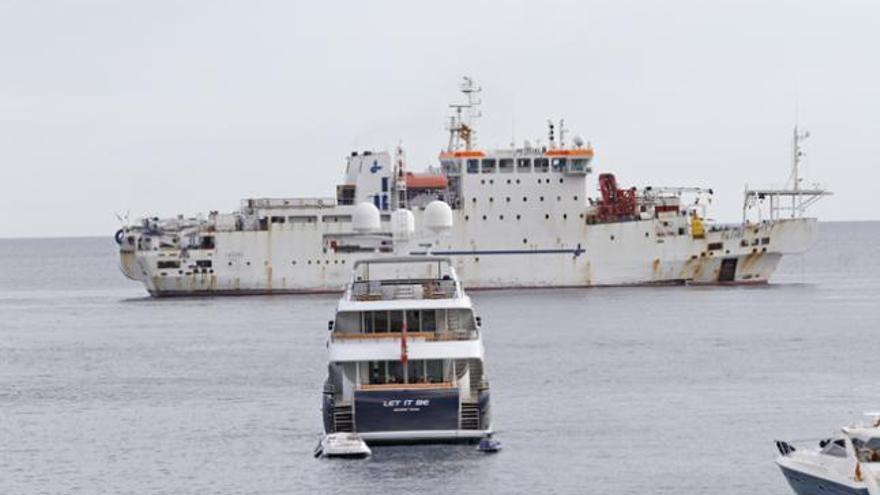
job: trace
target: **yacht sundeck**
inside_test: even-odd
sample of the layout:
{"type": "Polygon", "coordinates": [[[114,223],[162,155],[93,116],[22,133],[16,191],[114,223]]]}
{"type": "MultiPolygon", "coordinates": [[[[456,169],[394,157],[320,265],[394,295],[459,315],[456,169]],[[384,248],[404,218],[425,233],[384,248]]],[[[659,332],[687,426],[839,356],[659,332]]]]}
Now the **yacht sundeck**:
{"type": "Polygon", "coordinates": [[[857,495],[880,495],[878,480],[880,473],[880,414],[876,414],[871,424],[867,426],[844,427],[835,436],[818,441],[818,445],[798,447],[789,442],[777,441],[776,445],[780,455],[776,461],[794,492],[800,495],[850,494],[857,495]]]}
{"type": "Polygon", "coordinates": [[[382,258],[356,261],[352,278],[338,304],[335,320],[330,322],[328,375],[323,392],[323,417],[325,433],[355,432],[367,443],[465,442],[475,443],[491,432],[488,382],[484,367],[484,349],[480,334],[480,321],[474,314],[471,303],[448,258],[426,255],[382,258]]]}

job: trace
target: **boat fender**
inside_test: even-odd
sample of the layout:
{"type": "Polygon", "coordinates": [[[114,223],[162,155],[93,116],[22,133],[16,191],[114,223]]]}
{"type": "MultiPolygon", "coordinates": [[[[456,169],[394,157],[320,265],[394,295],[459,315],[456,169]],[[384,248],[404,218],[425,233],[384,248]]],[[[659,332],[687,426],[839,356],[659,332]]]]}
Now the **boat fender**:
{"type": "Polygon", "coordinates": [[[123,237],[124,233],[124,229],[119,229],[115,234],[115,240],[118,245],[122,245],[123,237]]]}

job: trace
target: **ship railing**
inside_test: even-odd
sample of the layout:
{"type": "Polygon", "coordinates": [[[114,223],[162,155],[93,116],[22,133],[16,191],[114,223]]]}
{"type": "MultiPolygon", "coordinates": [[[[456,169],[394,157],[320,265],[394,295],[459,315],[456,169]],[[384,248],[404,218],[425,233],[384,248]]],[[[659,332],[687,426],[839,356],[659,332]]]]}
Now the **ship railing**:
{"type": "Polygon", "coordinates": [[[242,200],[241,205],[242,209],[279,208],[329,208],[337,206],[337,199],[328,197],[324,198],[250,198],[242,200]]]}

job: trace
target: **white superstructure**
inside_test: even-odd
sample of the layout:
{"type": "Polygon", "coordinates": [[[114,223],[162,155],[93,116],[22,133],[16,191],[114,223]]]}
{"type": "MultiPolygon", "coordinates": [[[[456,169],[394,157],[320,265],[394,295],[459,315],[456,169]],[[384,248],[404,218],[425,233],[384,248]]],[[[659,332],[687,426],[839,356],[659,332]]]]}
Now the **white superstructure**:
{"type": "Polygon", "coordinates": [[[389,249],[380,242],[367,245],[346,241],[356,204],[370,201],[381,211],[379,235],[392,235],[392,212],[407,207],[421,223],[425,205],[437,198],[451,204],[455,223],[448,237],[432,239],[436,254],[449,257],[467,288],[564,287],[641,284],[706,283],[765,283],[771,277],[783,254],[805,252],[817,237],[817,220],[802,216],[806,198],[818,197],[815,190],[793,189],[747,191],[743,223],[734,225],[708,223],[705,210],[713,191],[699,188],[620,188],[612,174],[598,174],[599,197],[593,197],[593,148],[580,137],[566,138],[564,126],[551,124],[547,143],[490,151],[477,148],[473,123],[479,88],[467,78],[462,87],[467,103],[453,106],[448,147],[439,155],[439,166],[417,174],[407,172],[402,152],[354,152],[347,159],[343,181],[333,198],[246,199],[238,212],[195,218],[146,218],[117,232],[123,273],[143,283],[151,295],[256,294],[340,291],[355,261],[389,249]],[[779,198],[790,194],[795,205],[790,216],[779,215],[779,198]],[[761,204],[769,207],[770,216],[748,218],[745,213],[760,211],[761,204]]]}

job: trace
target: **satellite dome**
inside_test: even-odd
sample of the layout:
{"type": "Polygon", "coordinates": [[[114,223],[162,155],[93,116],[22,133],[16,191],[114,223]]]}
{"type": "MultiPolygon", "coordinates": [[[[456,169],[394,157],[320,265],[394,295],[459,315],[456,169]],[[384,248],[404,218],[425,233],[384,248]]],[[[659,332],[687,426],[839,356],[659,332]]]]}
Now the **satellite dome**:
{"type": "Polygon", "coordinates": [[[380,228],[380,214],[378,208],[372,204],[367,202],[362,202],[355,207],[352,218],[353,224],[353,229],[357,232],[369,232],[378,231],[380,228]]]}
{"type": "Polygon", "coordinates": [[[413,213],[407,209],[399,209],[394,211],[391,215],[392,232],[395,237],[406,238],[410,237],[415,231],[415,222],[413,213]]]}
{"type": "Polygon", "coordinates": [[[425,209],[425,227],[432,232],[437,233],[450,230],[453,225],[453,216],[452,211],[449,205],[442,201],[436,200],[429,203],[425,209]]]}
{"type": "Polygon", "coordinates": [[[579,135],[575,135],[573,138],[573,143],[574,143],[576,147],[580,148],[581,147],[585,144],[585,141],[583,137],[579,135]]]}

